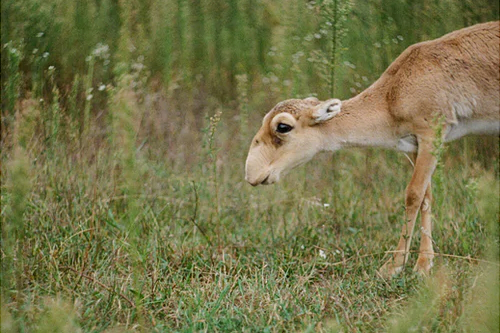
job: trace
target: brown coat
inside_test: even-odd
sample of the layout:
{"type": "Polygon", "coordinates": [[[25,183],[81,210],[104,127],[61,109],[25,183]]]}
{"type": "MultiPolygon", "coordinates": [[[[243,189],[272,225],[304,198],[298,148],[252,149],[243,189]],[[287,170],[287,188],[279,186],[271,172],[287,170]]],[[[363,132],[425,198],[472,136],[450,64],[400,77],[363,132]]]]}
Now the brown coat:
{"type": "Polygon", "coordinates": [[[433,153],[437,124],[442,123],[442,140],[449,141],[470,134],[500,134],[500,22],[490,22],[455,31],[437,39],[416,44],[407,48],[371,86],[357,96],[342,102],[336,98],[323,102],[313,98],[288,100],[278,104],[265,116],[261,127],[253,139],[246,162],[246,180],[253,185],[272,184],[291,169],[310,160],[317,152],[355,146],[378,146],[414,153],[415,165],[413,176],[406,190],[406,223],[393,256],[379,271],[384,276],[390,276],[399,272],[408,258],[409,248],[417,214],[421,210],[422,232],[420,251],[415,270],[426,274],[431,267],[434,254],[431,235],[431,177],[437,162],[433,153]]]}

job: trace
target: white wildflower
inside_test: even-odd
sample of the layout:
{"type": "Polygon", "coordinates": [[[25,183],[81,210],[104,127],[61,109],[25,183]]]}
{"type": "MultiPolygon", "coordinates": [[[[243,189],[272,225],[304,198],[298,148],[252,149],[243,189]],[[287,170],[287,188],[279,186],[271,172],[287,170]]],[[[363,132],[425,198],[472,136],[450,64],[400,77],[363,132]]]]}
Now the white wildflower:
{"type": "Polygon", "coordinates": [[[109,57],[109,46],[106,44],[98,43],[96,46],[96,47],[92,52],[93,55],[99,58],[106,59],[109,57]]]}
{"type": "Polygon", "coordinates": [[[324,259],[326,259],[326,254],[321,248],[319,251],[319,256],[324,259]]]}
{"type": "Polygon", "coordinates": [[[356,67],[355,65],[348,61],[344,61],[344,65],[352,69],[355,69],[356,67]]]}
{"type": "Polygon", "coordinates": [[[132,69],[138,72],[142,71],[145,67],[145,65],[141,63],[135,62],[137,63],[133,63],[131,66],[132,69]]]}

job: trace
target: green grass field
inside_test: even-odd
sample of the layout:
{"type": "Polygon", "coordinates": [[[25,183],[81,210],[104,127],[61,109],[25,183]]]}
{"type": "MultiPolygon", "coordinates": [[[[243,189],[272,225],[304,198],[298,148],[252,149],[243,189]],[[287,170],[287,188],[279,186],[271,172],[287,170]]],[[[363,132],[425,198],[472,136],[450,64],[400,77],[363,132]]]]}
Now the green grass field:
{"type": "MultiPolygon", "coordinates": [[[[2,332],[135,332],[280,332],[285,331],[318,332],[414,331],[423,332],[488,332],[498,326],[498,178],[476,162],[465,163],[447,153],[435,178],[434,196],[436,266],[431,277],[426,280],[412,273],[412,260],[404,273],[388,282],[376,276],[386,251],[394,248],[403,222],[404,190],[412,169],[404,155],[389,151],[351,151],[321,155],[308,164],[293,171],[278,185],[254,188],[244,182],[244,161],[248,140],[233,125],[237,122],[220,108],[221,116],[201,120],[204,131],[195,131],[197,119],[181,117],[180,111],[171,112],[168,122],[177,129],[178,136],[164,138],[164,143],[135,145],[137,135],[157,110],[138,116],[147,109],[135,104],[132,92],[120,91],[112,102],[131,112],[114,121],[107,140],[93,131],[81,142],[60,141],[48,147],[33,136],[27,148],[17,145],[4,155],[2,167],[2,262],[2,332]]],[[[15,136],[19,141],[24,129],[36,126],[29,116],[37,113],[38,103],[32,102],[17,120],[15,136]]],[[[247,121],[251,130],[257,130],[260,115],[253,112],[247,121]]],[[[449,149],[461,149],[459,142],[449,149]]],[[[492,160],[498,166],[498,154],[492,160]]]]}

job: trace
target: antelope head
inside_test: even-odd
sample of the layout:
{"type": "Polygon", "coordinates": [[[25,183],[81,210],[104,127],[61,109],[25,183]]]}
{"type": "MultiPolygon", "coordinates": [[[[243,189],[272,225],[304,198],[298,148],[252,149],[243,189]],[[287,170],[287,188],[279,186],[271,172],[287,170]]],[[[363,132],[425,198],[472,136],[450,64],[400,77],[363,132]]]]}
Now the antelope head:
{"type": "Polygon", "coordinates": [[[324,135],[323,125],[341,111],[341,101],[337,99],[332,99],[322,102],[313,97],[302,99],[292,99],[278,103],[264,118],[261,127],[253,139],[251,144],[246,162],[246,179],[251,185],[270,184],[279,181],[280,177],[292,169],[310,160],[315,154],[324,149],[324,135]]]}

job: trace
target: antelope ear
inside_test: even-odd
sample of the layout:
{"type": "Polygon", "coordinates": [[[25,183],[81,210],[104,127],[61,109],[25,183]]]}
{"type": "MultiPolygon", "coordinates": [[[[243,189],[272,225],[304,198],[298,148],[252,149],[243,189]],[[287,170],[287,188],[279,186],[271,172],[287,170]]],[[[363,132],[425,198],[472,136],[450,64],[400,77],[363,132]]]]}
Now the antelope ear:
{"type": "Polygon", "coordinates": [[[319,102],[318,98],[317,98],[313,96],[309,97],[308,97],[304,99],[304,101],[313,102],[319,102]]]}
{"type": "Polygon", "coordinates": [[[311,114],[312,122],[313,124],[317,124],[325,122],[329,120],[341,112],[341,101],[338,99],[330,99],[320,104],[314,108],[311,114]]]}

